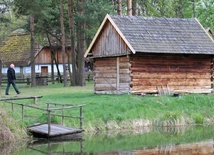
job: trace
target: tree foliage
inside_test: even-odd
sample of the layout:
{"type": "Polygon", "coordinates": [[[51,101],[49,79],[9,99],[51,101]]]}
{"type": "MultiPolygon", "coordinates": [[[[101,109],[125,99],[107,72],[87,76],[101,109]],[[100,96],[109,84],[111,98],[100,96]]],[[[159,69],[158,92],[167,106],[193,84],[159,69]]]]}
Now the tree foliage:
{"type": "MultiPolygon", "coordinates": [[[[78,79],[82,79],[78,76],[83,76],[83,74],[78,74],[78,66],[79,67],[85,67],[77,61],[82,61],[83,57],[81,56],[89,45],[98,28],[106,14],[118,14],[118,3],[120,3],[122,8],[121,13],[126,16],[127,12],[127,0],[62,0],[63,4],[65,7],[63,16],[64,18],[65,34],[66,39],[71,40],[73,50],[72,50],[75,60],[71,59],[73,60],[76,66],[72,70],[77,69],[74,73],[77,74],[76,77],[78,79]],[[72,18],[69,18],[68,11],[69,7],[68,2],[72,2],[72,18]],[[69,26],[69,19],[73,19],[73,28],[72,26],[73,34],[69,32],[72,30],[69,26]]],[[[35,34],[37,42],[43,42],[47,35],[55,38],[59,45],[61,41],[60,20],[60,5],[59,0],[31,0],[29,4],[29,0],[0,0],[0,18],[1,24],[0,31],[1,29],[0,39],[2,39],[2,33],[7,30],[6,28],[10,20],[13,26],[18,28],[23,27],[23,23],[18,26],[12,22],[14,20],[11,15],[10,11],[12,6],[18,17],[28,16],[33,14],[35,18],[35,34]]],[[[214,5],[213,0],[132,0],[132,9],[133,15],[144,16],[148,17],[152,16],[155,17],[159,17],[192,18],[198,18],[201,23],[204,27],[209,27],[214,30],[214,5]]],[[[26,29],[30,29],[29,23],[31,22],[25,20],[21,20],[26,23],[26,29]]],[[[76,85],[83,85],[80,83],[76,85]]]]}

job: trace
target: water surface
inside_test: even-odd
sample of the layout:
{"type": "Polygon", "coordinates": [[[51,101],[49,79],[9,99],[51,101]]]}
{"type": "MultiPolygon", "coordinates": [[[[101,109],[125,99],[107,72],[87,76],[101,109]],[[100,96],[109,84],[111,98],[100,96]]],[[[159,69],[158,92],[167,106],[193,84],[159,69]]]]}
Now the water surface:
{"type": "Polygon", "coordinates": [[[92,155],[142,155],[171,154],[194,155],[214,155],[214,125],[209,126],[191,126],[187,127],[165,128],[145,128],[137,130],[131,131],[114,131],[102,133],[85,133],[82,135],[82,139],[72,140],[73,141],[68,140],[60,142],[58,141],[48,141],[44,140],[36,141],[32,141],[29,143],[20,143],[15,145],[9,144],[11,145],[6,144],[0,147],[0,151],[6,155],[61,155],[83,154],[92,155]]]}

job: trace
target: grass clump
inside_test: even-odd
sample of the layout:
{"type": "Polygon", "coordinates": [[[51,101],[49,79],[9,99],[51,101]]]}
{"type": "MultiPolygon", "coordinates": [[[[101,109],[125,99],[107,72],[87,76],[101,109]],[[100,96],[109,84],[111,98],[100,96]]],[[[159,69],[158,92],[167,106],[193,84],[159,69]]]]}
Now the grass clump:
{"type": "Polygon", "coordinates": [[[25,128],[22,127],[22,124],[20,124],[8,114],[6,109],[1,106],[0,107],[0,138],[1,140],[0,145],[1,143],[10,142],[16,142],[18,140],[26,138],[27,136],[25,129],[25,128]]]}
{"type": "Polygon", "coordinates": [[[195,114],[193,115],[194,121],[196,124],[203,124],[204,122],[204,116],[201,114],[195,114]]]}

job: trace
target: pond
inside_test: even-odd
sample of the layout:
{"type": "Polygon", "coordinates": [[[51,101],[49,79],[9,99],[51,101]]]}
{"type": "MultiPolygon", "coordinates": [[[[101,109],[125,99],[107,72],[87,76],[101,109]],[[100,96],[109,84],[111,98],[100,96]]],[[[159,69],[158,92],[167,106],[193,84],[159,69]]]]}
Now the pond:
{"type": "Polygon", "coordinates": [[[82,139],[79,139],[70,141],[68,140],[60,142],[58,141],[47,141],[43,140],[37,141],[33,141],[29,143],[7,144],[0,146],[0,150],[2,154],[7,155],[73,155],[79,154],[102,155],[148,155],[165,154],[202,155],[214,155],[214,124],[209,126],[191,126],[185,127],[165,128],[143,128],[138,130],[130,131],[114,131],[103,133],[99,133],[93,134],[85,133],[82,135],[82,139]]]}

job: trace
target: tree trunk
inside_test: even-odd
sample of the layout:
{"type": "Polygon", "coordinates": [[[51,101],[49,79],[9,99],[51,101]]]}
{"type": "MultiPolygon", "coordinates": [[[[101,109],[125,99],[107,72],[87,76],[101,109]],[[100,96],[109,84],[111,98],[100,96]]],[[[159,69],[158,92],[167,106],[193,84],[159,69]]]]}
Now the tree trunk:
{"type": "Polygon", "coordinates": [[[118,9],[117,12],[118,10],[118,15],[122,15],[122,0],[118,0],[118,9]]]}
{"type": "Polygon", "coordinates": [[[36,86],[35,73],[35,68],[34,53],[34,41],[35,43],[34,38],[34,15],[30,15],[30,25],[31,39],[31,87],[35,87],[36,86]]]}
{"type": "Polygon", "coordinates": [[[192,0],[192,8],[193,16],[195,19],[196,15],[195,4],[195,0],[192,0]]]}
{"type": "Polygon", "coordinates": [[[132,0],[127,0],[127,15],[130,16],[132,15],[132,0]]]}
{"type": "Polygon", "coordinates": [[[78,0],[77,6],[79,15],[80,15],[81,19],[78,20],[77,25],[77,48],[78,54],[77,52],[78,68],[78,76],[77,85],[79,86],[83,86],[85,85],[85,81],[84,66],[84,51],[85,53],[84,48],[85,36],[84,32],[85,28],[85,22],[83,17],[82,17],[83,15],[84,10],[85,12],[84,8],[85,0],[78,0]]]}
{"type": "Polygon", "coordinates": [[[67,67],[69,75],[70,80],[69,78],[70,82],[70,87],[72,84],[72,76],[70,64],[71,64],[71,59],[69,53],[69,51],[67,50],[65,50],[67,56],[68,68],[67,67]]]}
{"type": "Polygon", "coordinates": [[[0,57],[0,93],[1,95],[2,87],[2,62],[0,57]]]}
{"type": "Polygon", "coordinates": [[[63,18],[64,18],[63,14],[64,10],[63,2],[62,1],[64,0],[60,0],[60,16],[61,32],[61,39],[62,49],[62,53],[63,69],[63,78],[64,88],[67,84],[67,76],[66,71],[65,56],[65,33],[64,26],[64,22],[63,18]]]}
{"type": "Polygon", "coordinates": [[[51,56],[51,73],[52,83],[54,84],[55,83],[54,80],[55,82],[54,75],[54,61],[57,69],[58,81],[60,81],[62,84],[62,79],[61,74],[59,70],[59,67],[58,62],[55,57],[55,51],[51,43],[50,38],[48,34],[49,33],[46,33],[50,48],[51,56]]]}
{"type": "Polygon", "coordinates": [[[183,11],[183,5],[182,0],[179,0],[179,16],[180,18],[184,18],[183,11]]]}
{"type": "Polygon", "coordinates": [[[138,16],[138,0],[133,0],[133,2],[132,7],[133,5],[132,14],[134,16],[138,16]]]}
{"type": "Polygon", "coordinates": [[[77,63],[76,57],[75,42],[74,27],[74,20],[73,15],[74,17],[73,10],[73,0],[68,0],[68,7],[69,23],[70,32],[71,42],[71,49],[72,55],[71,53],[72,61],[72,81],[71,85],[74,86],[78,85],[77,84],[77,67],[76,63],[77,65],[76,61],[77,63]]]}

